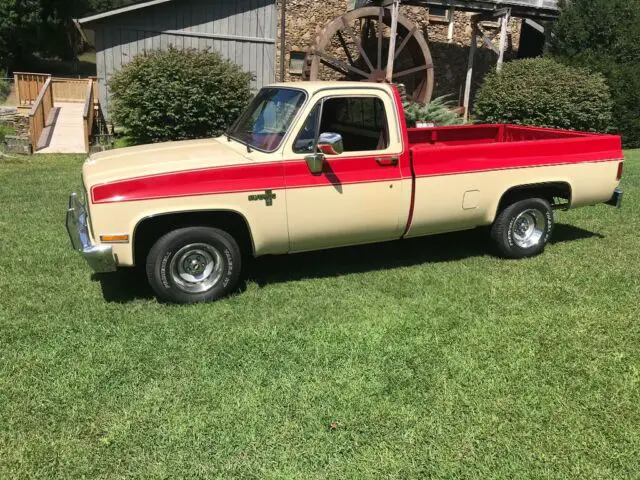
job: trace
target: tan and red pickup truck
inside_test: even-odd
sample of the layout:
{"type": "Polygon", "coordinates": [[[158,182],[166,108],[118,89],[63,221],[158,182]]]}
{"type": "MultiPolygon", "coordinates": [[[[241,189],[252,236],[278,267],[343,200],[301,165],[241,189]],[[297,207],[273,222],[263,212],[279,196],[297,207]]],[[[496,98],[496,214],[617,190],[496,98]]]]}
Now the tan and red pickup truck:
{"type": "Polygon", "coordinates": [[[602,203],[620,207],[623,154],[618,136],[508,125],[476,125],[407,130],[398,89],[387,84],[306,82],[297,84],[278,84],[262,89],[226,135],[217,138],[133,147],[92,155],[83,166],[83,191],[71,195],[66,224],[73,247],[82,253],[96,272],[111,272],[118,267],[145,266],[150,285],[161,300],[182,303],[216,300],[236,288],[244,256],[290,253],[409,238],[488,226],[498,251],[507,258],[525,258],[541,253],[552,235],[555,208],[569,209],[602,203]]]}

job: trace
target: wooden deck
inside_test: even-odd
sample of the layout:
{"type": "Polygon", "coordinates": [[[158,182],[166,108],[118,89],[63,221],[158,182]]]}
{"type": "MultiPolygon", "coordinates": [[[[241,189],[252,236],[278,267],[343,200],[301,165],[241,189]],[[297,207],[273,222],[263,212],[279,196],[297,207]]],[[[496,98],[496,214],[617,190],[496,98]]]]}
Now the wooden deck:
{"type": "Polygon", "coordinates": [[[55,111],[49,121],[41,138],[35,153],[39,154],[62,153],[86,153],[84,134],[84,122],[83,118],[84,104],[75,102],[55,102],[55,111]]]}
{"type": "Polygon", "coordinates": [[[17,102],[20,108],[28,111],[30,125],[29,132],[34,153],[87,153],[89,149],[95,113],[99,106],[95,92],[96,84],[92,78],[83,79],[54,78],[49,75],[16,72],[15,77],[17,89],[17,102]]]}

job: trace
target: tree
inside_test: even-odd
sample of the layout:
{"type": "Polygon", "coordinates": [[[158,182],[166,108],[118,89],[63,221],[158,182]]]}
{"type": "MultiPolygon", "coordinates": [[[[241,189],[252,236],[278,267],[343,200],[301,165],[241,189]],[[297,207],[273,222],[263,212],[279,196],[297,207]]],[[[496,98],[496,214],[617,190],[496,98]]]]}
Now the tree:
{"type": "Polygon", "coordinates": [[[58,57],[64,59],[72,59],[76,57],[78,42],[78,35],[72,19],[134,3],[134,0],[0,0],[0,71],[9,71],[17,64],[22,63],[30,56],[37,53],[47,57],[58,57]]]}
{"type": "Polygon", "coordinates": [[[0,71],[7,71],[11,69],[15,61],[25,54],[35,51],[38,44],[37,33],[41,18],[41,6],[39,0],[0,0],[0,71]]]}
{"type": "Polygon", "coordinates": [[[565,3],[559,20],[555,26],[550,51],[553,57],[567,64],[581,66],[604,74],[613,93],[616,130],[622,134],[625,145],[629,147],[640,147],[640,0],[574,0],[565,3]]]}

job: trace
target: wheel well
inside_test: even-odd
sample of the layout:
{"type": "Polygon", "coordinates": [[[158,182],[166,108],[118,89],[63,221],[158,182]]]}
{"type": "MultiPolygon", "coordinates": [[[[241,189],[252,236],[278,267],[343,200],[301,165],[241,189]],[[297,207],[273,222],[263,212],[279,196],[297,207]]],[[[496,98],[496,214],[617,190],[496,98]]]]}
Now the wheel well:
{"type": "Polygon", "coordinates": [[[498,206],[497,215],[508,206],[518,201],[529,198],[542,198],[548,201],[553,208],[567,208],[571,205],[572,191],[570,184],[563,182],[549,182],[547,183],[524,185],[514,187],[505,192],[502,196],[498,206]]]}
{"type": "Polygon", "coordinates": [[[144,265],[149,251],[157,240],[164,235],[176,229],[199,226],[220,228],[234,237],[243,253],[253,254],[254,250],[251,234],[247,221],[241,214],[231,211],[195,211],[193,212],[181,212],[164,214],[143,219],[136,226],[133,236],[134,259],[135,265],[144,265]]]}

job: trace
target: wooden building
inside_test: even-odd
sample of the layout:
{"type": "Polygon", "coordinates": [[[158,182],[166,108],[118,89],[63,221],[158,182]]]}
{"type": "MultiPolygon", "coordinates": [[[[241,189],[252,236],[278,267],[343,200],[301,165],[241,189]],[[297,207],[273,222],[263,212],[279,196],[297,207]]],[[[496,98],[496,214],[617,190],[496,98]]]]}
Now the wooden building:
{"type": "Polygon", "coordinates": [[[152,49],[166,49],[170,46],[181,48],[213,49],[255,75],[254,87],[259,88],[274,81],[276,77],[275,67],[276,51],[276,15],[275,0],[154,0],[114,10],[78,20],[79,25],[96,48],[100,100],[105,118],[109,119],[109,102],[107,85],[111,76],[137,55],[152,49]]]}

